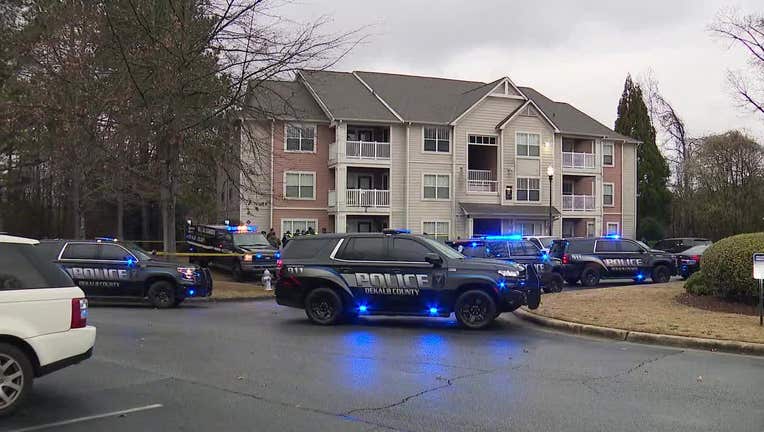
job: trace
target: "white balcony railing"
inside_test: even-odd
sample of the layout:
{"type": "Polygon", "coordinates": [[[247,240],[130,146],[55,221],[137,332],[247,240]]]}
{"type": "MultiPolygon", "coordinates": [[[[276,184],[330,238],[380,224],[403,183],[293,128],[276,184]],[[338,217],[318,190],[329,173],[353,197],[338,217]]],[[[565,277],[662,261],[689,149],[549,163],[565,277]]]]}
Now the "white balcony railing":
{"type": "Polygon", "coordinates": [[[564,152],[562,154],[562,163],[564,168],[575,168],[592,169],[596,167],[596,155],[593,153],[564,152]]]}
{"type": "Polygon", "coordinates": [[[468,172],[468,177],[467,190],[470,192],[497,192],[497,182],[495,176],[491,170],[474,170],[470,169],[468,172]]]}
{"type": "Polygon", "coordinates": [[[335,207],[337,204],[337,195],[335,190],[330,190],[328,193],[328,206],[331,207],[335,207]]]}
{"type": "Polygon", "coordinates": [[[594,211],[596,205],[595,200],[595,196],[591,195],[563,195],[563,207],[562,205],[564,211],[594,211]]]}
{"type": "Polygon", "coordinates": [[[346,157],[350,159],[390,160],[390,142],[378,142],[356,141],[346,141],[346,157]]]}
{"type": "Polygon", "coordinates": [[[347,195],[347,207],[389,207],[390,201],[390,190],[358,189],[349,189],[346,191],[347,195]]]}

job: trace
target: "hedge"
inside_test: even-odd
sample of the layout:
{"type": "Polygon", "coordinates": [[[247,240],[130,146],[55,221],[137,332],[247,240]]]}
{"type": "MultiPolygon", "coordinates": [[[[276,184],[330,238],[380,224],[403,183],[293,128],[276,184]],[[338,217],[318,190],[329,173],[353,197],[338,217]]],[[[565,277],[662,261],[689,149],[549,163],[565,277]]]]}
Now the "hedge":
{"type": "Polygon", "coordinates": [[[708,295],[714,295],[713,291],[710,286],[706,284],[705,278],[702,271],[697,271],[690,276],[687,280],[684,285],[686,291],[691,294],[703,296],[708,295]]]}
{"type": "Polygon", "coordinates": [[[705,291],[710,290],[716,296],[733,300],[749,302],[756,298],[758,294],[758,284],[752,277],[752,254],[757,253],[764,253],[764,232],[759,233],[741,234],[725,238],[715,243],[706,250],[701,261],[701,271],[699,276],[685,288],[689,289],[695,285],[693,289],[705,291]],[[699,285],[706,285],[702,290],[699,285]]]}

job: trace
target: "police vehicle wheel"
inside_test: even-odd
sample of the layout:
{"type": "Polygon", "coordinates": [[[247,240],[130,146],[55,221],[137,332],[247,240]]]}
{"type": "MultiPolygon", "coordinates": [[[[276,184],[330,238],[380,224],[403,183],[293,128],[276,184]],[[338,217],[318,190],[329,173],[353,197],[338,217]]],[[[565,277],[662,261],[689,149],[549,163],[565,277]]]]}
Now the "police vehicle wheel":
{"type": "Polygon", "coordinates": [[[588,287],[594,287],[598,285],[600,278],[599,269],[593,265],[589,265],[582,271],[581,278],[581,285],[588,287]]]}
{"type": "Polygon", "coordinates": [[[478,290],[470,290],[461,294],[457,299],[455,305],[455,315],[459,323],[464,327],[471,329],[481,329],[493,322],[496,316],[496,305],[492,297],[484,291],[478,290]]]}
{"type": "Polygon", "coordinates": [[[33,370],[31,362],[27,355],[16,346],[4,343],[0,343],[0,418],[11,414],[21,405],[31,390],[33,382],[33,370]]]}
{"type": "Polygon", "coordinates": [[[175,306],[175,296],[174,287],[170,282],[164,281],[157,281],[151,285],[148,291],[148,299],[153,306],[160,309],[169,308],[175,306]]]}
{"type": "Polygon", "coordinates": [[[563,283],[562,279],[558,278],[553,278],[544,284],[543,289],[545,293],[555,293],[563,291],[563,283]]]}
{"type": "Polygon", "coordinates": [[[305,308],[306,314],[311,321],[317,324],[324,325],[332,325],[337,323],[342,316],[343,308],[342,300],[338,294],[333,290],[329,288],[316,288],[307,295],[305,301],[305,308]]]}
{"type": "Polygon", "coordinates": [[[670,281],[670,271],[668,267],[664,265],[658,265],[653,269],[651,277],[654,283],[665,283],[670,281]]]}
{"type": "Polygon", "coordinates": [[[239,263],[235,263],[232,272],[233,279],[237,282],[242,282],[246,279],[245,278],[244,272],[243,272],[239,263]]]}

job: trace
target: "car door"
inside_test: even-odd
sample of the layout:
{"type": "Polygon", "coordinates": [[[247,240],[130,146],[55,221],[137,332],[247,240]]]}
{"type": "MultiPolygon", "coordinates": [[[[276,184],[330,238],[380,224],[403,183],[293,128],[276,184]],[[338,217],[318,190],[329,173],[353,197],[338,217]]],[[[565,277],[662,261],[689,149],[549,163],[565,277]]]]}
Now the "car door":
{"type": "Polygon", "coordinates": [[[630,240],[620,240],[620,251],[624,266],[621,273],[626,276],[642,279],[649,273],[647,271],[651,265],[650,257],[643,248],[642,246],[635,242],[630,240]]]}
{"type": "Polygon", "coordinates": [[[601,277],[617,277],[623,275],[623,262],[621,261],[620,244],[620,240],[618,239],[603,238],[596,240],[594,247],[594,256],[602,261],[606,268],[601,273],[601,277]]]}
{"type": "Polygon", "coordinates": [[[103,266],[105,285],[109,286],[108,296],[119,297],[143,297],[144,286],[142,282],[138,280],[137,273],[138,265],[136,257],[121,245],[115,244],[101,244],[99,250],[99,260],[103,266]]]}
{"type": "Polygon", "coordinates": [[[540,275],[544,270],[541,260],[541,250],[532,242],[528,240],[522,240],[518,241],[510,241],[509,246],[511,259],[526,266],[529,275],[531,270],[529,267],[532,267],[536,276],[540,275]]]}
{"type": "Polygon", "coordinates": [[[334,258],[337,263],[337,270],[353,293],[356,303],[355,308],[361,308],[359,312],[379,312],[395,310],[400,296],[389,287],[397,288],[397,279],[393,272],[393,265],[388,259],[387,249],[388,245],[387,238],[382,236],[351,236],[344,239],[343,243],[334,258]]]}
{"type": "Polygon", "coordinates": [[[427,314],[436,315],[443,312],[443,305],[452,303],[446,298],[446,288],[447,269],[445,265],[435,266],[424,259],[428,253],[438,253],[425,244],[414,238],[400,237],[392,237],[390,241],[389,257],[394,263],[392,270],[399,287],[404,287],[407,291],[405,295],[401,297],[401,303],[397,305],[399,311],[416,314],[427,314]]]}
{"type": "Polygon", "coordinates": [[[97,243],[73,242],[68,242],[63,247],[57,261],[70,276],[75,283],[83,290],[87,297],[101,297],[109,292],[108,287],[105,287],[101,276],[103,267],[98,261],[99,252],[97,243]]]}

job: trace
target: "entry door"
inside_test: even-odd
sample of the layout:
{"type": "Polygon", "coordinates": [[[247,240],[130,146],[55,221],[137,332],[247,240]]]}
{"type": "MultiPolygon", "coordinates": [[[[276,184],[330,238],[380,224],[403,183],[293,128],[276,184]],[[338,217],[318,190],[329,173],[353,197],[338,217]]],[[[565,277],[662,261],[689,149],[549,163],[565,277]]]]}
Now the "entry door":
{"type": "Polygon", "coordinates": [[[372,176],[363,175],[358,177],[357,181],[358,185],[358,189],[367,190],[373,189],[372,188],[372,176]]]}
{"type": "Polygon", "coordinates": [[[594,230],[595,225],[594,222],[587,222],[586,225],[586,237],[592,237],[594,236],[595,228],[594,230]]]}
{"type": "Polygon", "coordinates": [[[367,222],[358,222],[357,224],[358,228],[358,232],[364,233],[367,232],[371,232],[371,222],[365,221],[367,222]]]}

